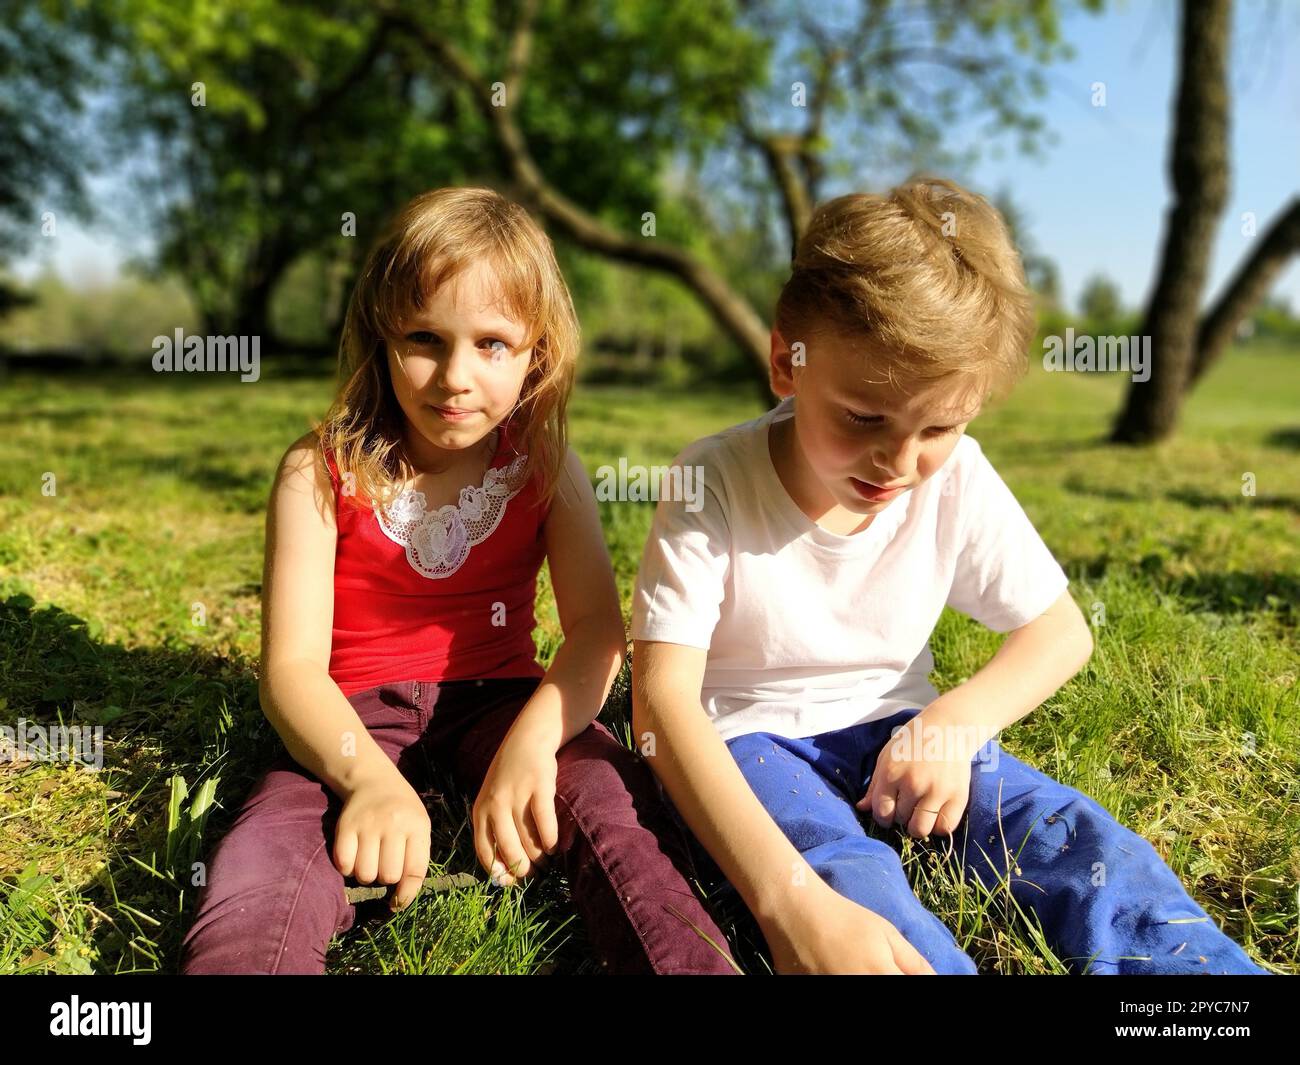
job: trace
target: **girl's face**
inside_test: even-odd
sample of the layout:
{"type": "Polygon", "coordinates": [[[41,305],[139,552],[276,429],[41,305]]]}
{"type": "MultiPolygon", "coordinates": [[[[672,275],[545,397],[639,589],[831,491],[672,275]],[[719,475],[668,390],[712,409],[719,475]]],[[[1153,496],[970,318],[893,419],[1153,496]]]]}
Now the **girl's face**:
{"type": "Polygon", "coordinates": [[[495,275],[487,263],[473,263],[436,291],[426,305],[403,321],[403,338],[387,345],[389,373],[397,399],[405,417],[415,460],[437,460],[437,450],[457,451],[469,448],[487,436],[516,406],[531,362],[532,348],[519,348],[526,338],[524,326],[506,313],[495,287],[495,275]]]}

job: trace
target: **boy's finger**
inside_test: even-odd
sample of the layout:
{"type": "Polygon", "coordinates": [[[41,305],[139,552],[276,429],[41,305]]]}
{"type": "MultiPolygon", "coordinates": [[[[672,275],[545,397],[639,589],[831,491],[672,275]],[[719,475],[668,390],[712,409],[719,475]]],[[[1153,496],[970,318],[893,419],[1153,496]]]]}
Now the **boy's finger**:
{"type": "Polygon", "coordinates": [[[966,797],[955,797],[945,802],[936,821],[935,830],[945,836],[950,836],[955,833],[965,809],[966,803],[966,797]]]}
{"type": "Polygon", "coordinates": [[[893,826],[897,805],[895,794],[877,794],[873,799],[871,808],[874,819],[883,827],[887,828],[893,826]]]}
{"type": "Polygon", "coordinates": [[[928,961],[899,933],[895,933],[890,939],[895,960],[904,974],[915,975],[936,975],[935,971],[928,961]]]}

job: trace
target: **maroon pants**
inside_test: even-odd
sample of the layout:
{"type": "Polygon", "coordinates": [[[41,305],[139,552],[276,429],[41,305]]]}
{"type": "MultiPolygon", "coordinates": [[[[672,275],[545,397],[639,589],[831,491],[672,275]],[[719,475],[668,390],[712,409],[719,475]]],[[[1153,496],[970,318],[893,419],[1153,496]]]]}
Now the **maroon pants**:
{"type": "MultiPolygon", "coordinates": [[[[727,940],[690,888],[691,859],[684,833],[667,811],[648,766],[596,722],[558,751],[556,806],[560,842],[551,861],[565,873],[592,946],[610,973],[735,973],[730,963],[704,937],[727,951],[727,940]]],[[[343,802],[324,784],[285,753],[255,782],[235,822],[210,859],[195,918],[182,943],[182,973],[323,973],[329,939],[353,926],[356,908],[346,901],[344,879],[331,862],[334,831],[343,802]]],[[[349,697],[369,733],[419,791],[419,767],[427,760],[451,768],[456,786],[469,796],[477,792],[502,740],[539,681],[531,678],[434,683],[409,681],[382,685],[349,697]]]]}

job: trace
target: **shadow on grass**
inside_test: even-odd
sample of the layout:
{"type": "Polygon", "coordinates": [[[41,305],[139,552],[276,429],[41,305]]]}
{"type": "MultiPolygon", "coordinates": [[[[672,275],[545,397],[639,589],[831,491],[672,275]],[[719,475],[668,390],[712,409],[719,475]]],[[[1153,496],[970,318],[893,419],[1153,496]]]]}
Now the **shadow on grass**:
{"type": "Polygon", "coordinates": [[[1292,450],[1300,451],[1300,427],[1279,429],[1269,434],[1265,439],[1265,443],[1270,446],[1292,450]]]}
{"type": "Polygon", "coordinates": [[[1072,494],[1089,496],[1115,502],[1149,503],[1161,499],[1177,502],[1193,508],[1210,508],[1226,511],[1236,511],[1258,508],[1282,509],[1300,514],[1300,497],[1278,494],[1264,494],[1251,496],[1210,494],[1192,489],[1178,489],[1166,492],[1141,493],[1118,488],[1090,485],[1078,476],[1069,476],[1063,487],[1072,494]]]}
{"type": "MultiPolygon", "coordinates": [[[[234,821],[254,781],[286,751],[261,711],[253,662],[225,658],[185,645],[129,648],[97,638],[92,623],[56,606],[37,607],[24,593],[0,601],[0,725],[103,727],[103,768],[88,787],[64,794],[50,762],[0,763],[0,785],[23,796],[44,817],[7,819],[0,855],[0,903],[33,863],[54,877],[39,893],[35,934],[20,942],[17,958],[46,958],[50,940],[70,938],[54,914],[78,913],[87,926],[91,906],[107,916],[83,942],[92,948],[97,972],[177,970],[183,936],[193,918],[198,891],[189,885],[193,863],[206,859],[234,821]],[[219,778],[214,805],[192,818],[200,783],[219,778]],[[176,779],[184,780],[184,794],[174,791],[176,779]]],[[[432,810],[434,860],[481,878],[467,817],[469,799],[456,793],[447,769],[430,766],[437,802],[432,810]]],[[[561,973],[599,972],[579,920],[568,923],[546,971],[561,973]]],[[[574,913],[565,879],[556,872],[533,883],[522,901],[525,911],[550,911],[558,923],[574,913]]],[[[625,669],[601,718],[623,739],[630,706],[625,669]]],[[[382,901],[362,904],[345,942],[382,923],[388,913],[382,901]]]]}
{"type": "MultiPolygon", "coordinates": [[[[1247,572],[1199,573],[1193,576],[1170,577],[1163,572],[1171,555],[1151,553],[1136,562],[1137,569],[1151,577],[1152,585],[1161,591],[1185,601],[1189,612],[1207,611],[1219,614],[1274,614],[1281,621],[1294,625],[1300,622],[1300,578],[1289,572],[1247,572]]],[[[1112,567],[1131,569],[1132,561],[1102,554],[1070,564],[1086,580],[1095,581],[1105,577],[1112,567]]]]}

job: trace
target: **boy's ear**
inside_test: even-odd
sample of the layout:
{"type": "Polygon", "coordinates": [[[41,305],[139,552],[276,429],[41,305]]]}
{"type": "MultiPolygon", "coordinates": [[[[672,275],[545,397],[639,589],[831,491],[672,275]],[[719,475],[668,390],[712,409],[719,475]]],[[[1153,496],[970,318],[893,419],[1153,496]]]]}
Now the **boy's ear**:
{"type": "Polygon", "coordinates": [[[789,346],[777,328],[772,327],[771,338],[769,373],[772,392],[783,399],[795,393],[793,372],[792,353],[789,346]]]}

